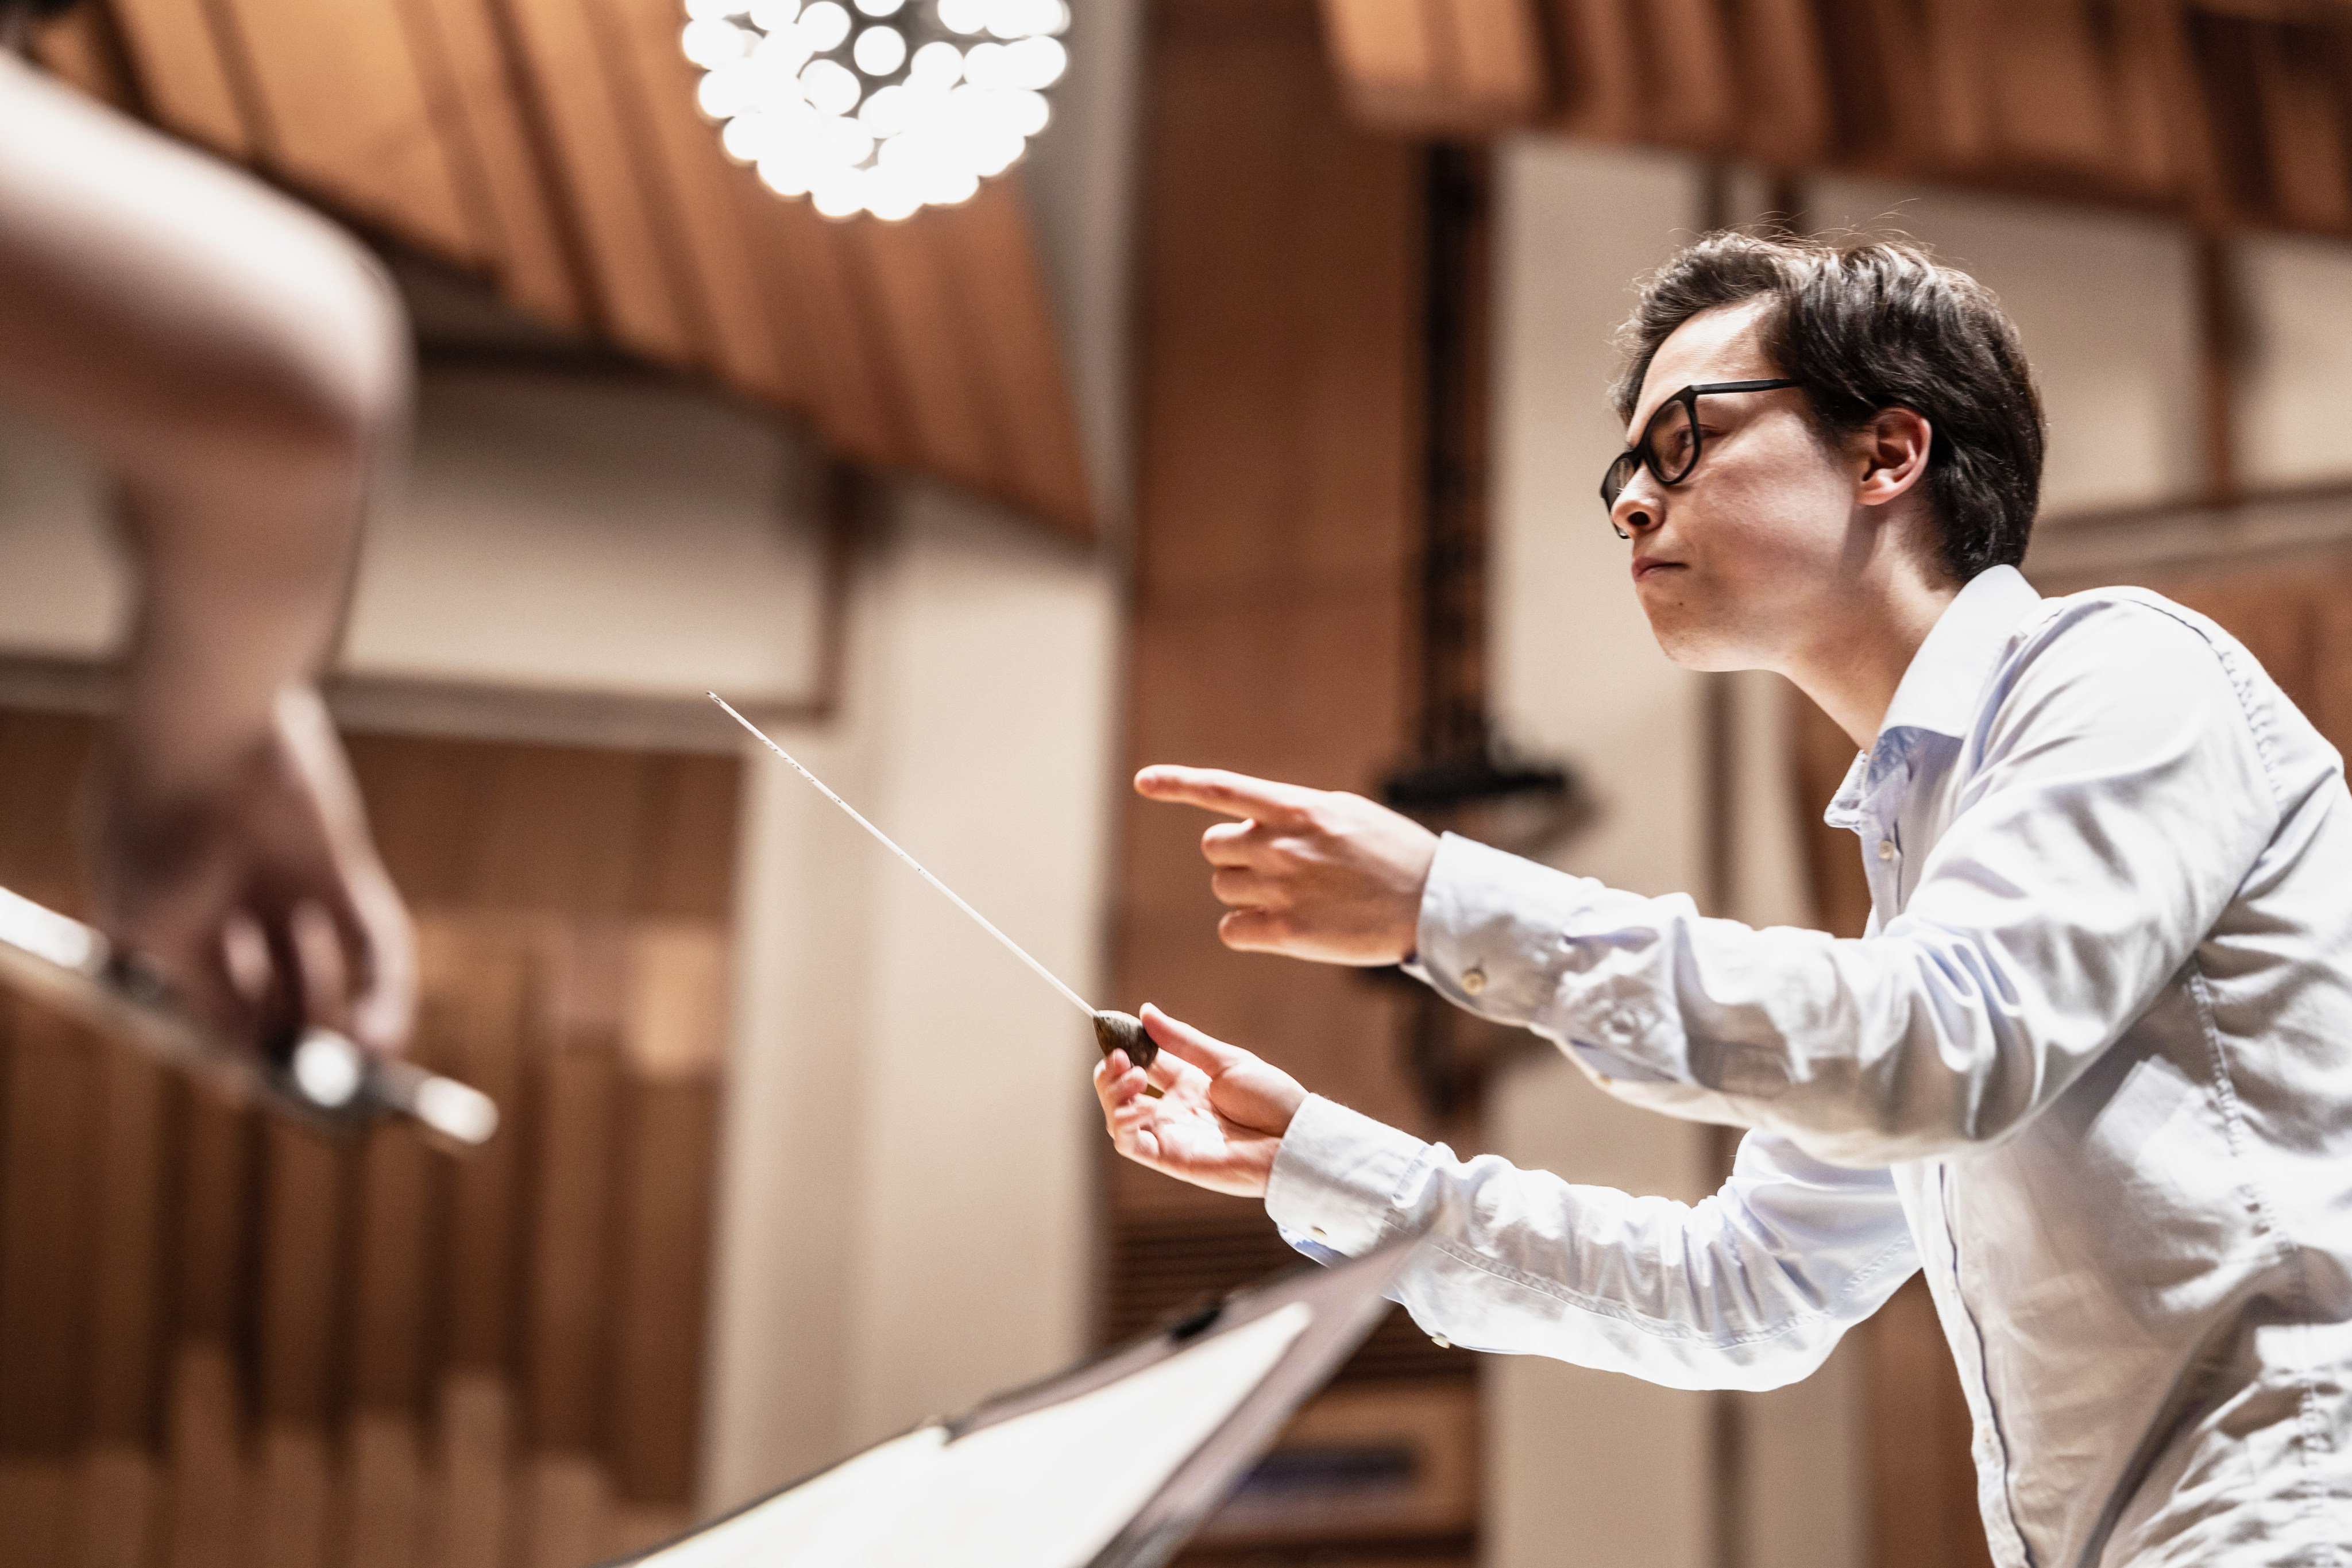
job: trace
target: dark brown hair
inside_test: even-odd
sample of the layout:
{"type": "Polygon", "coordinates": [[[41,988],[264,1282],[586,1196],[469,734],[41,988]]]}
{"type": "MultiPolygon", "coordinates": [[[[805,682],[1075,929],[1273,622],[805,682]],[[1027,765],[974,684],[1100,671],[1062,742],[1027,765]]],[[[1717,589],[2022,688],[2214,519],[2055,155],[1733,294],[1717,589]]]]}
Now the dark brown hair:
{"type": "Polygon", "coordinates": [[[1685,247],[1643,282],[1634,311],[1618,333],[1626,365],[1611,395],[1620,418],[1631,418],[1653,358],[1675,330],[1703,310],[1760,300],[1770,301],[1761,321],[1763,345],[1778,374],[1801,384],[1818,426],[1833,436],[1851,433],[1890,406],[1915,410],[1933,427],[1925,487],[1942,531],[1944,563],[1961,583],[1991,566],[2021,561],[2037,506],[2045,438],[2040,403],[2016,329],[1988,289],[1964,272],[1936,263],[1925,247],[1902,239],[1807,239],[1727,231],[1685,247]]]}

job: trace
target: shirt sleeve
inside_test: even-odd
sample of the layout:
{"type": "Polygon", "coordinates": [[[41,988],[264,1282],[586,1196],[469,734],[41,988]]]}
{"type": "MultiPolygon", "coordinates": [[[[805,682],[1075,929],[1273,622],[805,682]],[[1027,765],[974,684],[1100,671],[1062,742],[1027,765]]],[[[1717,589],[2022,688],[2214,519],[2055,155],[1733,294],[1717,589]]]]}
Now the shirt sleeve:
{"type": "Polygon", "coordinates": [[[1800,1380],[1820,1365],[1847,1327],[1874,1310],[1918,1266],[1910,1234],[1889,1174],[1826,1165],[1769,1134],[1749,1134],[1723,1190],[1695,1205],[1570,1183],[1488,1155],[1469,1161],[1316,1096],[1297,1113],[1276,1156],[1265,1205],[1287,1241],[1322,1262],[1361,1253],[1401,1233],[1425,1237],[1392,1293],[1424,1331],[1470,1349],[1546,1356],[1681,1388],[1766,1389],[1800,1380]]]}
{"type": "Polygon", "coordinates": [[[2113,600],[2089,605],[2020,655],[1966,744],[1978,752],[1948,826],[1928,854],[1904,910],[1864,940],[1700,918],[1688,898],[1641,898],[1450,837],[1439,849],[1421,910],[1416,972],[1465,1007],[1549,1036],[1612,1094],[1655,1110],[1775,1131],[1822,1160],[1866,1166],[1948,1153],[2003,1138],[2059,1096],[2153,1001],[2222,915],[2282,819],[2259,732],[2235,675],[2200,633],[2155,606],[2113,600]]]}

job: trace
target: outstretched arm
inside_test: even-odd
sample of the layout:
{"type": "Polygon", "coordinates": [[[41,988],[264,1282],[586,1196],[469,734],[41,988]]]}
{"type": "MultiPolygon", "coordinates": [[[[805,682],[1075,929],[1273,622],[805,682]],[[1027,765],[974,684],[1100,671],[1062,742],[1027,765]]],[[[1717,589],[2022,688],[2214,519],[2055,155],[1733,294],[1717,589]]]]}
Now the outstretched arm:
{"type": "Polygon", "coordinates": [[[1130,1159],[1203,1187],[1265,1198],[1268,1211],[1293,1246],[1325,1261],[1362,1253],[1400,1234],[1426,1238],[1393,1292],[1423,1330],[1471,1349],[1545,1355],[1677,1387],[1767,1388],[1799,1380],[1819,1365],[1848,1326],[1873,1312],[1918,1266],[1906,1221],[1888,1174],[1822,1165],[1782,1140],[1751,1134],[1724,1189],[1696,1205],[1567,1183],[1491,1156],[1468,1161],[1316,1096],[1255,1056],[1147,1008],[1144,1019],[1163,1051],[1148,1076],[1117,1052],[1096,1070],[1096,1084],[1116,1146],[1130,1159]],[[1164,1099],[1145,1097],[1147,1082],[1163,1088],[1164,1099]]]}
{"type": "Polygon", "coordinates": [[[1904,907],[1866,941],[1702,918],[1686,897],[1643,898],[1450,837],[1441,844],[1368,801],[1202,770],[1147,768],[1137,788],[1245,819],[1212,827],[1203,838],[1230,944],[1330,960],[1390,963],[1413,953],[1416,971],[1459,1005],[1551,1037],[1613,1095],[1651,1109],[1769,1129],[1839,1164],[1875,1165],[1940,1155],[2009,1137],[2053,1102],[2141,1016],[2257,869],[2296,789],[2321,787],[2318,770],[2273,774],[2282,701],[2227,643],[2157,601],[2084,598],[2041,623],[2000,677],[2002,699],[1965,742],[1973,752],[1949,826],[1915,850],[1904,907]]]}
{"type": "Polygon", "coordinates": [[[375,1048],[394,1047],[406,1031],[412,988],[406,918],[373,852],[342,754],[313,688],[340,628],[365,500],[395,442],[408,387],[404,337],[398,310],[373,264],[340,231],[249,178],[114,114],[0,54],[0,406],[66,435],[110,473],[138,584],[120,716],[105,740],[92,786],[91,844],[100,924],[160,966],[198,1009],[247,1037],[268,1039],[306,1022],[346,1026],[375,1048]]]}

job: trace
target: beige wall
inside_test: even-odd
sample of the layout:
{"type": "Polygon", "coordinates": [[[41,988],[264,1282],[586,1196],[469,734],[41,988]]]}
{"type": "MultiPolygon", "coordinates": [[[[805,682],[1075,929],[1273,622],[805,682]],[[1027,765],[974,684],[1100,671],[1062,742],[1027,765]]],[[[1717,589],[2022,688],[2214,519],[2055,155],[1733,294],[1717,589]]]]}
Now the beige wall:
{"type": "MultiPolygon", "coordinates": [[[[1083,1351],[1093,1117],[1087,1021],[781,764],[754,760],[741,919],[739,1042],[731,1087],[708,1495],[715,1506],[738,1501],[919,1420],[1055,1369],[1083,1351]]],[[[1009,933],[1083,992],[1096,977],[1113,616],[1091,562],[937,494],[919,493],[859,576],[853,601],[852,676],[842,721],[777,736],[1009,933]]]]}

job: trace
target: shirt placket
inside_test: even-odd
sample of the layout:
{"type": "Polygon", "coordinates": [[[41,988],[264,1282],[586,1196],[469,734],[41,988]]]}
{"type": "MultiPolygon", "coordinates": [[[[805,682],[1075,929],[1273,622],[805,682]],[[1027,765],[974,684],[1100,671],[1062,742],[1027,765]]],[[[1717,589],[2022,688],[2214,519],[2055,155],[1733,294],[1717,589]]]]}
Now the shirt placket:
{"type": "MultiPolygon", "coordinates": [[[[2008,1500],[2007,1460],[1990,1394],[1982,1339],[1962,1288],[1961,1241],[1951,1206],[1950,1171],[1946,1162],[1927,1161],[1917,1201],[1911,1206],[1915,1227],[1925,1219],[1928,1234],[1917,1237],[1923,1265],[1952,1343],[1972,1426],[1971,1454],[1979,1471],[1980,1493],[1999,1497],[2000,1530],[1987,1509],[1993,1553],[2004,1568],[2030,1568],[2032,1556],[2015,1529],[2008,1500]]],[[[1902,911],[1905,847],[1901,822],[1910,795],[1915,758],[1909,746],[1892,741],[1899,748],[1887,757],[1885,775],[1869,795],[1859,823],[1875,929],[1882,929],[1902,911]]]]}

